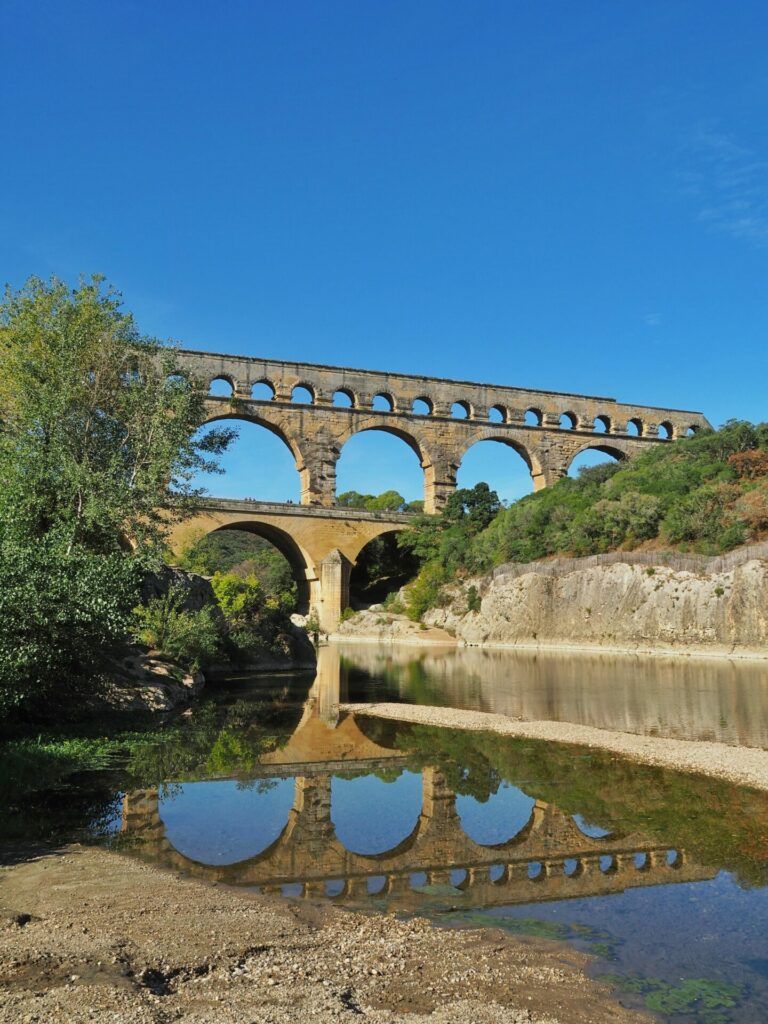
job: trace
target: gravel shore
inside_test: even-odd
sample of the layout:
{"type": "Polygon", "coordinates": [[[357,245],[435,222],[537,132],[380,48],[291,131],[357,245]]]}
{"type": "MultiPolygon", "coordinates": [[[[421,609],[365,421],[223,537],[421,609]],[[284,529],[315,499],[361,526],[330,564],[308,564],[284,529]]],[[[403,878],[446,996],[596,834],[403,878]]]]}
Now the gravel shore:
{"type": "Polygon", "coordinates": [[[166,1024],[180,1020],[196,1024],[284,1024],[308,1020],[326,1022],[363,1018],[377,1024],[632,1024],[649,1018],[621,1007],[604,987],[586,977],[582,970],[588,958],[572,949],[543,940],[512,939],[496,929],[450,930],[434,928],[428,922],[346,912],[321,901],[293,903],[183,878],[122,855],[75,845],[54,853],[20,856],[0,869],[0,1023],[5,1024],[81,1024],[104,1021],[114,1024],[166,1024]]]}
{"type": "Polygon", "coordinates": [[[493,732],[514,737],[538,739],[603,749],[646,764],[713,777],[761,790],[768,790],[768,750],[732,746],[720,743],[643,736],[557,721],[522,721],[498,714],[450,708],[388,703],[342,704],[341,710],[358,714],[406,722],[466,730],[493,732]]]}

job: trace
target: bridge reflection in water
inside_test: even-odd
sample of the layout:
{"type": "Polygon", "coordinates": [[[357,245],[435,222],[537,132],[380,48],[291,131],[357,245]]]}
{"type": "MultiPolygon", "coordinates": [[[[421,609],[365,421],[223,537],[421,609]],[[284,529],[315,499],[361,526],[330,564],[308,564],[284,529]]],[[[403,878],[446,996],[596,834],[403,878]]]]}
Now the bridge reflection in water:
{"type": "MultiPolygon", "coordinates": [[[[423,768],[420,814],[411,833],[390,850],[369,855],[349,850],[338,838],[332,817],[332,777],[403,769],[409,763],[399,750],[383,747],[367,736],[353,714],[339,713],[339,656],[330,649],[323,652],[317,677],[305,705],[301,720],[283,749],[262,756],[250,779],[294,778],[294,800],[284,828],[275,841],[253,857],[227,865],[206,864],[182,854],[169,840],[161,813],[158,789],[131,791],[124,796],[123,831],[139,841],[134,848],[139,855],[198,878],[231,885],[256,887],[263,892],[309,897],[324,896],[358,905],[372,899],[392,910],[417,910],[436,895],[466,907],[487,907],[611,894],[635,887],[712,879],[717,870],[693,863],[683,850],[670,850],[638,832],[612,834],[597,838],[585,834],[572,818],[553,805],[536,800],[527,823],[509,841],[482,846],[465,833],[456,805],[456,796],[438,767],[423,768]]],[[[361,819],[358,827],[363,835],[367,824],[361,819]]]]}

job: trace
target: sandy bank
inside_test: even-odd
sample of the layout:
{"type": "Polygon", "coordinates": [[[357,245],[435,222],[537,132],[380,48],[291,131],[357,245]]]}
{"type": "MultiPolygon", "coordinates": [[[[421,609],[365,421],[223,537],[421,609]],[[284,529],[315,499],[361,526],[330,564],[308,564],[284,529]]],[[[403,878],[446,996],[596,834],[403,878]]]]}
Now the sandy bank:
{"type": "Polygon", "coordinates": [[[520,721],[498,714],[448,708],[386,703],[340,705],[343,710],[376,717],[420,724],[476,731],[489,731],[513,737],[529,738],[599,748],[648,764],[727,780],[736,784],[768,791],[768,751],[719,743],[642,736],[557,721],[520,721]]]}
{"type": "Polygon", "coordinates": [[[582,974],[586,956],[547,941],[511,939],[495,929],[454,931],[433,928],[427,922],[345,912],[322,902],[291,903],[181,878],[123,855],[76,846],[0,869],[0,1020],[3,1024],[108,1021],[123,1024],[167,1024],[171,1019],[214,1024],[286,1024],[309,1019],[321,1022],[363,1018],[379,1024],[565,1024],[573,1022],[628,1024],[648,1019],[618,1006],[605,989],[582,974]]]}

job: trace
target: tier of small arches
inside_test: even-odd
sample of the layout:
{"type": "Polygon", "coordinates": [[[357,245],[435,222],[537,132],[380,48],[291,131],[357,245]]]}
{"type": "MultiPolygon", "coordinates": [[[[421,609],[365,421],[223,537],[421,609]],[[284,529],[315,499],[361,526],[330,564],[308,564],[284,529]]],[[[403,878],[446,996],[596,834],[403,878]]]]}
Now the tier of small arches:
{"type": "Polygon", "coordinates": [[[230,398],[237,397],[260,401],[280,401],[309,406],[319,405],[420,417],[442,416],[455,419],[520,426],[668,439],[695,434],[700,428],[698,424],[682,426],[667,420],[655,424],[638,417],[632,417],[625,421],[605,412],[589,418],[569,409],[554,413],[535,406],[516,408],[499,403],[482,408],[465,399],[458,399],[451,404],[438,405],[430,396],[425,394],[408,401],[399,400],[391,391],[380,391],[371,396],[363,396],[349,387],[340,387],[329,395],[323,395],[309,382],[296,383],[287,393],[279,393],[276,383],[265,378],[253,384],[248,395],[241,395],[233,378],[221,375],[210,380],[209,391],[211,397],[230,398]]]}
{"type": "MultiPolygon", "coordinates": [[[[561,860],[502,863],[471,868],[458,867],[447,869],[447,882],[456,889],[466,891],[479,884],[489,883],[495,887],[506,887],[520,882],[534,885],[564,877],[568,879],[582,878],[587,871],[605,876],[636,873],[643,874],[654,870],[674,872],[685,866],[684,854],[675,848],[664,851],[642,851],[632,854],[585,855],[561,860]]],[[[350,895],[375,897],[389,895],[398,890],[419,891],[431,881],[435,871],[414,871],[402,876],[382,874],[350,879],[338,878],[310,882],[300,881],[279,884],[280,894],[291,899],[321,895],[334,900],[350,895]]],[[[258,887],[262,891],[270,889],[268,883],[258,887]]],[[[442,878],[446,871],[439,871],[438,875],[442,878]]]]}

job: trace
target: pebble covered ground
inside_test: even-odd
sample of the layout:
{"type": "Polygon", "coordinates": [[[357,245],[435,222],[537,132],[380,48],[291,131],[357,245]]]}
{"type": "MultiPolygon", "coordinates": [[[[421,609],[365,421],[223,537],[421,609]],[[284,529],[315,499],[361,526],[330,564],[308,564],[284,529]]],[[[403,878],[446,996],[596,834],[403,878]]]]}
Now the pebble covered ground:
{"type": "Polygon", "coordinates": [[[352,913],[328,905],[325,901],[293,903],[180,877],[127,856],[95,848],[74,846],[52,852],[24,851],[6,858],[0,873],[0,1023],[9,1024],[82,1024],[102,1021],[117,1024],[236,1024],[284,1024],[302,1021],[370,1020],[374,1024],[559,1024],[628,1024],[648,1019],[619,1005],[605,988],[583,975],[584,954],[545,940],[519,940],[494,929],[452,930],[435,928],[424,920],[352,913]]]}
{"type": "Polygon", "coordinates": [[[761,790],[768,790],[768,751],[755,748],[730,746],[722,743],[683,740],[644,736],[558,721],[525,721],[494,713],[449,708],[387,703],[341,705],[341,710],[363,715],[425,725],[476,731],[486,731],[514,737],[536,739],[603,749],[646,764],[713,777],[761,790]]]}

